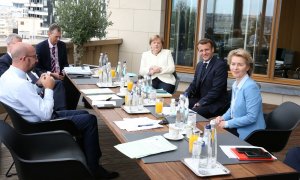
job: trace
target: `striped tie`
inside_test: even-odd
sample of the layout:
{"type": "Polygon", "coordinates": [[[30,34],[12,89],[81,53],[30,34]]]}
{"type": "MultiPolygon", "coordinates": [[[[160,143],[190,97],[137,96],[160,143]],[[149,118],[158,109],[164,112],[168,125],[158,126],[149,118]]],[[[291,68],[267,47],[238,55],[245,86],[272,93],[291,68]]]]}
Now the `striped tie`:
{"type": "Polygon", "coordinates": [[[55,46],[53,46],[52,48],[52,52],[51,67],[51,72],[55,73],[56,72],[56,68],[55,55],[55,46]]]}

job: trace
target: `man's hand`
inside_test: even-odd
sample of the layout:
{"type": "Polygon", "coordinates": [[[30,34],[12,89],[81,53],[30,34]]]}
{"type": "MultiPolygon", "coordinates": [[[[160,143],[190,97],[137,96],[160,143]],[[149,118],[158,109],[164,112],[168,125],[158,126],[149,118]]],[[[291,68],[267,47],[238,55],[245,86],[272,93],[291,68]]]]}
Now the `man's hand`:
{"type": "Polygon", "coordinates": [[[59,73],[51,73],[50,75],[56,79],[59,80],[63,80],[64,79],[64,75],[60,75],[59,73]]]}
{"type": "Polygon", "coordinates": [[[200,103],[195,103],[193,107],[194,108],[200,107],[200,103]]]}
{"type": "Polygon", "coordinates": [[[42,74],[40,79],[41,83],[46,90],[46,88],[51,89],[53,89],[55,85],[55,81],[54,80],[50,75],[46,74],[42,74]]]}

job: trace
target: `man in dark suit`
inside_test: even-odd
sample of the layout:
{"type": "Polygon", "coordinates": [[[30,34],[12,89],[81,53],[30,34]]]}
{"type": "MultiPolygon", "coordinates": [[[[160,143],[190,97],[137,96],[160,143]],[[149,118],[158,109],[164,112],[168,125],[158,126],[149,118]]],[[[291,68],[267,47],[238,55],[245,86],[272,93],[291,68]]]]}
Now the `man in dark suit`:
{"type": "Polygon", "coordinates": [[[12,63],[11,52],[10,54],[13,45],[18,42],[21,42],[22,40],[22,38],[17,34],[13,33],[9,35],[8,36],[6,40],[7,48],[7,53],[0,57],[0,76],[2,76],[2,75],[9,67],[12,63]]]}
{"type": "Polygon", "coordinates": [[[51,76],[55,78],[56,79],[60,79],[61,81],[64,77],[62,71],[64,68],[69,66],[67,58],[67,54],[66,45],[64,42],[60,41],[61,35],[61,27],[56,24],[51,24],[48,31],[48,36],[49,38],[47,40],[43,41],[36,45],[36,50],[38,58],[38,62],[36,68],[38,75],[40,75],[43,73],[47,72],[51,72],[51,76]]]}
{"type": "Polygon", "coordinates": [[[36,45],[36,50],[38,61],[36,67],[36,71],[39,76],[43,73],[50,72],[49,74],[57,80],[63,80],[63,84],[65,88],[66,94],[66,103],[67,109],[71,110],[72,109],[76,109],[80,95],[78,91],[68,78],[64,78],[64,74],[63,71],[64,67],[68,67],[69,66],[67,58],[67,54],[66,45],[64,42],[60,41],[61,35],[62,34],[60,25],[54,24],[50,25],[48,32],[48,40],[43,41],[36,45]]]}
{"type": "Polygon", "coordinates": [[[214,54],[214,44],[212,40],[208,39],[201,39],[197,45],[198,52],[202,61],[200,61],[197,65],[193,81],[187,89],[184,94],[189,98],[189,107],[195,111],[199,114],[206,118],[214,117],[220,114],[221,109],[225,106],[226,102],[227,80],[228,75],[227,71],[227,67],[226,63],[222,60],[218,59],[214,54]]]}
{"type": "MultiPolygon", "coordinates": [[[[0,76],[9,68],[12,63],[11,50],[16,43],[21,42],[22,42],[22,38],[17,34],[13,33],[8,36],[6,40],[7,46],[7,53],[0,57],[0,76]]],[[[65,89],[63,84],[62,81],[55,80],[54,95],[53,94],[54,101],[54,110],[58,110],[57,111],[66,109],[66,104],[65,89]]],[[[38,93],[42,95],[44,90],[41,83],[40,82],[39,76],[37,76],[37,74],[32,71],[27,73],[27,79],[34,84],[36,84],[36,89],[38,93]]]]}

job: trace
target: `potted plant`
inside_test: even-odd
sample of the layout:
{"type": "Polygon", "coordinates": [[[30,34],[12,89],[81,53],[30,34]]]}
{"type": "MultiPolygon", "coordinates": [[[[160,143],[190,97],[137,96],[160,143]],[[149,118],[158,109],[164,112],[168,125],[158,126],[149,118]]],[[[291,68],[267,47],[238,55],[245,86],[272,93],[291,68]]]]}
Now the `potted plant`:
{"type": "Polygon", "coordinates": [[[83,55],[84,48],[83,47],[84,43],[88,42],[91,38],[96,37],[100,39],[106,36],[107,32],[106,30],[108,26],[112,25],[112,22],[108,20],[109,16],[107,13],[107,5],[105,0],[57,0],[55,4],[56,15],[57,17],[56,21],[62,28],[65,33],[66,37],[70,38],[73,43],[74,47],[74,65],[81,65],[81,58],[83,55]]]}

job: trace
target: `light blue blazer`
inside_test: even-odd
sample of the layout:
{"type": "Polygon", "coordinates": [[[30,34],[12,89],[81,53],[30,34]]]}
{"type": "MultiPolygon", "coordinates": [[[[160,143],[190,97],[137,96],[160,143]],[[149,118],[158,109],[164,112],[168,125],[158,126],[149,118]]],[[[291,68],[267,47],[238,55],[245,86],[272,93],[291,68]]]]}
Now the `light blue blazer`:
{"type": "Polygon", "coordinates": [[[237,92],[234,107],[231,106],[223,116],[224,120],[228,121],[228,128],[237,128],[237,132],[239,133],[239,138],[244,140],[249,134],[255,130],[260,129],[264,129],[266,127],[262,109],[262,99],[261,95],[260,90],[255,81],[250,78],[248,78],[243,85],[239,91],[237,92]],[[232,112],[234,118],[231,118],[231,110],[232,112]]]}

